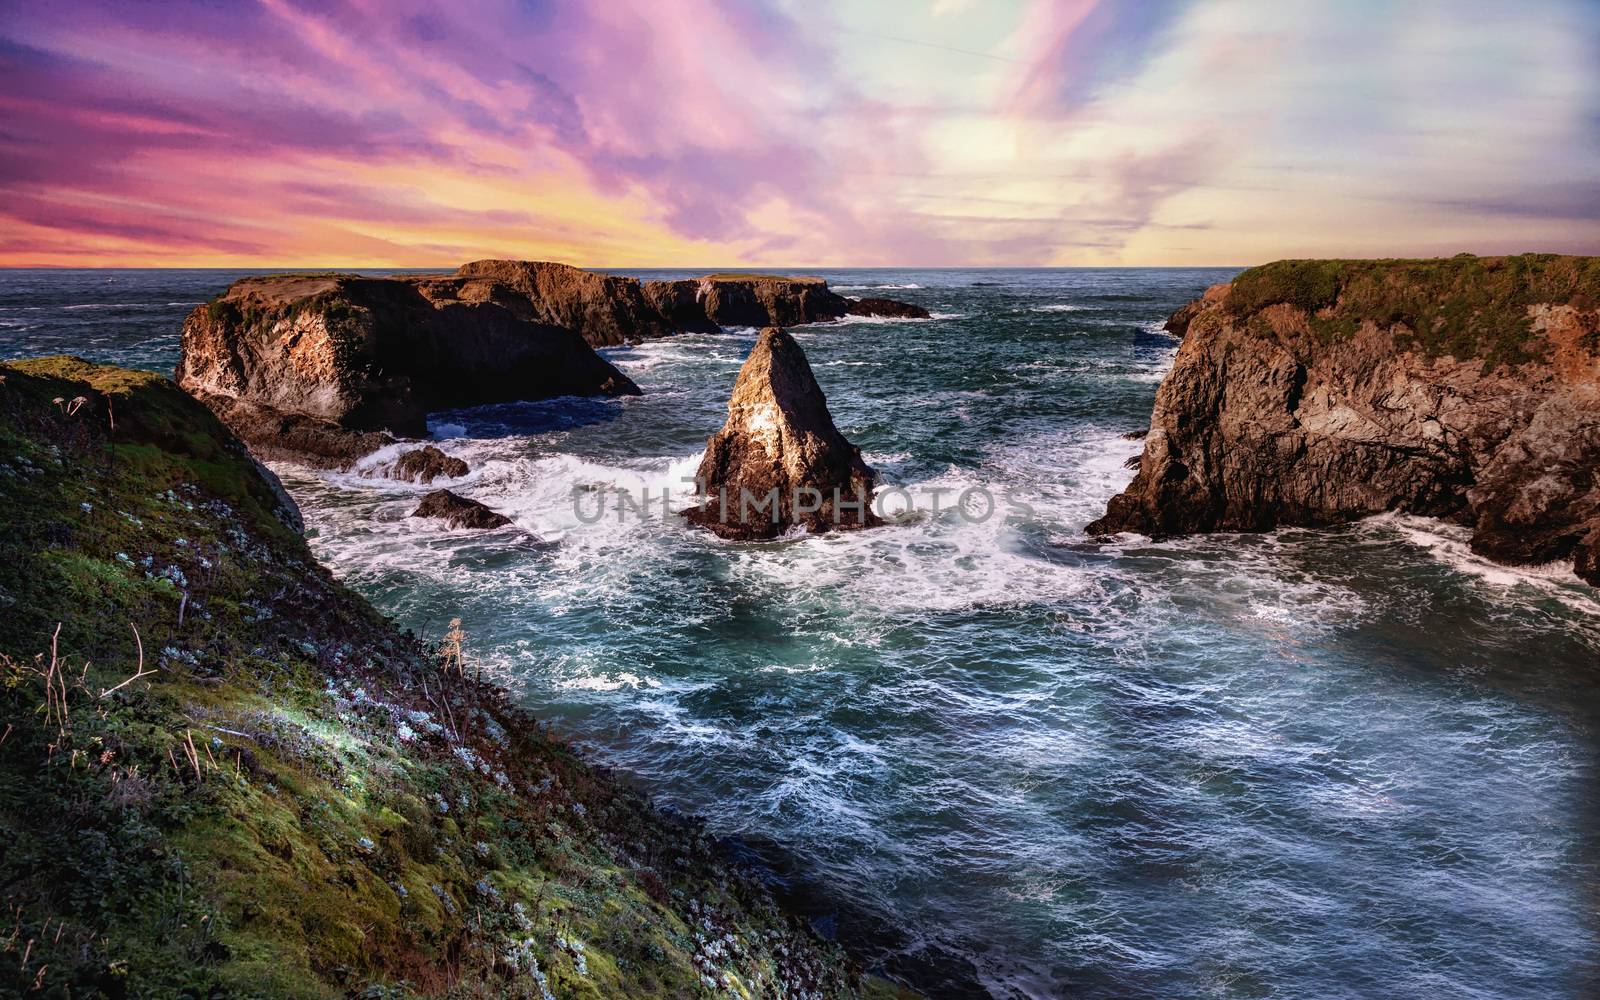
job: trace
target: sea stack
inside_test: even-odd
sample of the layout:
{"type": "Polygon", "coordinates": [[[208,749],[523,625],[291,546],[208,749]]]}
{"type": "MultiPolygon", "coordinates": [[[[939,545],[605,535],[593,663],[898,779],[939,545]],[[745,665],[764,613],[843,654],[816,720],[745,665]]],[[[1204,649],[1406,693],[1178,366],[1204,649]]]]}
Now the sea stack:
{"type": "Polygon", "coordinates": [[[1443,260],[1287,261],[1248,270],[1174,316],[1184,343],[1159,393],[1135,480],[1087,530],[1093,535],[1129,531],[1152,535],[1327,525],[1392,510],[1470,525],[1474,552],[1511,565],[1567,562],[1582,579],[1600,587],[1600,258],[1541,255],[1481,258],[1463,255],[1443,260]]]}
{"type": "Polygon", "coordinates": [[[724,427],[712,436],[696,476],[706,499],[702,505],[684,512],[688,519],[728,539],[753,540],[774,538],[799,524],[812,533],[866,527],[882,523],[870,508],[875,474],[863,461],[859,451],[835,427],[822,392],[800,346],[780,327],[766,327],[739,374],[728,405],[729,415],[724,427]]]}

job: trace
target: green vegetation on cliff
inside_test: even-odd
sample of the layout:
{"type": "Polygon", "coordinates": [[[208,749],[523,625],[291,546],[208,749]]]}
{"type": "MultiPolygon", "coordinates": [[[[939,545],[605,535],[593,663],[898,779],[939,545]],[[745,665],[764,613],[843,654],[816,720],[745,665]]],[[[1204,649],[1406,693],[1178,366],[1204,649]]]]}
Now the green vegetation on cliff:
{"type": "Polygon", "coordinates": [[[585,764],[461,664],[459,629],[442,655],[403,635],[311,558],[287,498],[212,415],[165,379],[59,358],[0,367],[0,677],[0,995],[245,996],[783,997],[856,995],[862,982],[840,955],[777,910],[762,885],[723,864],[703,833],[585,764]]]}
{"type": "Polygon", "coordinates": [[[1450,258],[1419,260],[1285,260],[1246,270],[1233,280],[1226,307],[1234,317],[1248,317],[1273,304],[1288,304],[1309,313],[1312,327],[1324,339],[1348,337],[1368,321],[1381,329],[1396,328],[1397,346],[1417,349],[1429,356],[1449,355],[1459,359],[1480,358],[1490,367],[1519,364],[1540,358],[1543,350],[1532,328],[1528,307],[1542,303],[1569,304],[1581,310],[1600,309],[1600,258],[1534,254],[1504,257],[1478,257],[1465,254],[1450,258]]]}

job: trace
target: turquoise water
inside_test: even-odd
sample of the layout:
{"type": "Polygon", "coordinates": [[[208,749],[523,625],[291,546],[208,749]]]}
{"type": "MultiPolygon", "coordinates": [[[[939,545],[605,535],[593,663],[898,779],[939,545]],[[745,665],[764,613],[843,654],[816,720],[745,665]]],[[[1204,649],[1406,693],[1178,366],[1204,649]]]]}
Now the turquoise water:
{"type": "MultiPolygon", "coordinates": [[[[1472,558],[1460,531],[1414,518],[1382,517],[1334,531],[1091,545],[1080,529],[1133,474],[1124,467],[1176,344],[1157,330],[1165,312],[1232,271],[831,271],[834,287],[913,300],[935,311],[930,322],[844,322],[796,329],[839,424],[888,482],[908,487],[922,508],[877,531],[752,545],[721,542],[670,517],[581,520],[571,497],[619,488],[683,491],[756,331],[687,336],[608,353],[647,393],[639,399],[522,404],[435,415],[434,436],[474,467],[454,488],[513,516],[526,534],[475,535],[405,518],[422,488],[380,478],[385,455],[346,475],[281,469],[305,510],[319,556],[406,625],[435,637],[459,615],[472,653],[564,732],[666,802],[695,813],[783,880],[792,899],[871,962],[937,996],[1589,997],[1600,988],[1596,742],[1600,729],[1600,602],[1558,568],[1513,571],[1472,558]],[[975,485],[1025,502],[981,523],[930,505],[975,485]]],[[[0,272],[0,353],[70,350],[100,359],[170,369],[181,315],[234,276],[218,272],[0,272]]]]}

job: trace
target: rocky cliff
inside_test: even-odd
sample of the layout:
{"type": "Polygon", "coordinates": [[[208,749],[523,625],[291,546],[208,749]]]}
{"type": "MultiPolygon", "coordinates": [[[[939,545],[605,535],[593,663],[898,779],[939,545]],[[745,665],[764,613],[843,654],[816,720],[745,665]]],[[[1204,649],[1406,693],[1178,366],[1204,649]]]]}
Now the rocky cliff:
{"type": "Polygon", "coordinates": [[[856,311],[877,315],[926,316],[918,307],[886,300],[850,301],[830,291],[822,279],[738,274],[646,283],[547,262],[484,260],[465,264],[453,274],[375,278],[341,274],[281,275],[241,279],[215,300],[193,311],[184,323],[178,382],[208,405],[262,457],[342,468],[400,436],[421,435],[429,410],[566,395],[632,395],[639,388],[592,350],[687,331],[716,331],[720,326],[818,322],[856,311]]]}
{"type": "Polygon", "coordinates": [[[882,298],[852,299],[833,292],[822,278],[726,273],[691,279],[646,282],[644,294],[667,318],[685,330],[704,331],[726,326],[792,326],[839,319],[847,315],[865,315],[928,319],[929,313],[920,306],[882,298]]]}
{"type": "MultiPolygon", "coordinates": [[[[425,432],[425,415],[433,409],[564,395],[636,395],[639,389],[570,328],[550,324],[524,291],[502,279],[556,281],[548,273],[529,273],[380,278],[345,275],[289,275],[246,278],[234,283],[223,296],[194,310],[185,321],[177,377],[182,386],[206,403],[260,454],[323,466],[343,466],[389,441],[388,432],[414,436],[425,432]]],[[[597,325],[609,316],[604,310],[572,308],[567,320],[597,325]]]]}
{"type": "MultiPolygon", "coordinates": [[[[831,291],[822,278],[728,273],[709,275],[692,281],[695,298],[700,309],[711,322],[720,326],[791,326],[840,318],[848,313],[848,300],[831,291]]],[[[675,282],[679,287],[690,282],[675,282]]]]}
{"type": "Polygon", "coordinates": [[[482,260],[461,266],[453,277],[472,279],[470,286],[479,284],[525,319],[573,330],[594,347],[611,346],[678,333],[681,326],[663,315],[646,296],[640,282],[632,278],[604,275],[559,263],[500,260],[482,260]]]}
{"type": "Polygon", "coordinates": [[[799,345],[782,328],[765,328],[741,370],[728,405],[729,416],[723,428],[711,438],[696,477],[707,500],[684,516],[728,539],[770,539],[799,524],[813,533],[870,526],[880,523],[870,506],[875,475],[852,444],[835,427],[823,394],[799,345]]]}
{"type": "Polygon", "coordinates": [[[666,812],[582,761],[478,674],[470,620],[422,642],[399,631],[316,562],[301,536],[292,502],[214,417],[164,378],[59,358],[0,365],[0,596],[0,939],[0,995],[78,997],[619,997],[899,995],[860,977],[845,957],[775,906],[763,885],[724,861],[698,825],[666,812]]]}
{"type": "Polygon", "coordinates": [[[1531,255],[1482,259],[1465,255],[1436,261],[1286,261],[1246,271],[1175,315],[1171,325],[1185,337],[1172,370],[1161,386],[1135,480],[1087,530],[1095,535],[1126,531],[1156,535],[1221,530],[1265,530],[1281,525],[1326,525],[1390,510],[1432,516],[1473,526],[1473,550],[1505,563],[1570,562],[1583,579],[1600,586],[1600,258],[1531,255]]]}

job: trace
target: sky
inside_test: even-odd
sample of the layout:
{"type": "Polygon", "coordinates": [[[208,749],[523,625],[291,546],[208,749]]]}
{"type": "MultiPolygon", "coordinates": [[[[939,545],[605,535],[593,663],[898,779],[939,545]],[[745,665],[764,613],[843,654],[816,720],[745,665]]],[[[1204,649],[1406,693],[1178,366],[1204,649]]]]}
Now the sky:
{"type": "Polygon", "coordinates": [[[1140,0],[604,0],[463,0],[447,5],[398,0],[0,1],[0,266],[442,266],[485,257],[548,259],[595,267],[1245,265],[1291,256],[1410,256],[1541,251],[1600,253],[1600,3],[1595,0],[1140,0]]]}

